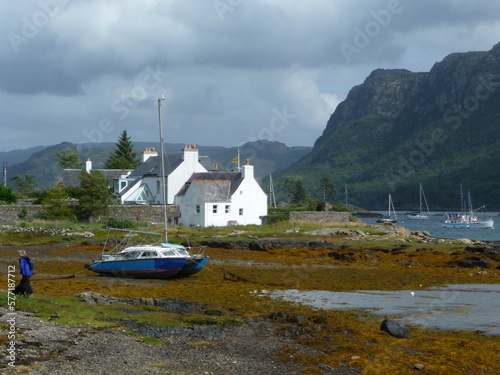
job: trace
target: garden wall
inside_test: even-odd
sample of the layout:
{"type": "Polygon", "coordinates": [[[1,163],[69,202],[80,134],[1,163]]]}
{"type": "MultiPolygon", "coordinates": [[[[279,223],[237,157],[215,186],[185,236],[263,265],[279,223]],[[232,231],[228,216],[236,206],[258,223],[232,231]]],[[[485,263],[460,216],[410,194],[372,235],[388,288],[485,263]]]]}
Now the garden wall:
{"type": "MultiPolygon", "coordinates": [[[[119,220],[138,220],[148,222],[154,224],[163,223],[164,217],[163,206],[149,205],[112,205],[110,208],[110,216],[119,220]]],[[[44,206],[40,205],[28,205],[23,204],[19,205],[0,205],[0,225],[12,225],[16,222],[20,221],[18,215],[22,209],[26,209],[28,213],[28,216],[36,219],[40,217],[40,213],[44,211],[44,206]]],[[[179,207],[177,206],[167,206],[167,216],[171,221],[176,222],[180,214],[179,207]]]]}
{"type": "Polygon", "coordinates": [[[327,212],[319,211],[295,211],[289,213],[289,222],[300,221],[321,222],[328,223],[349,222],[350,212],[341,212],[325,211],[327,212]]]}

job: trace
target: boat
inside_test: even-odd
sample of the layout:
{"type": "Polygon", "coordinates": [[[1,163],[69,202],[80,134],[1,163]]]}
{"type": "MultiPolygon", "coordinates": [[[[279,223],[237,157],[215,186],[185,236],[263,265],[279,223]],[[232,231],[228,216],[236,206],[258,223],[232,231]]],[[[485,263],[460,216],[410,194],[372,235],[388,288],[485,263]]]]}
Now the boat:
{"type": "MultiPolygon", "coordinates": [[[[167,215],[165,187],[163,182],[162,187],[164,215],[164,234],[151,232],[129,231],[129,235],[125,236],[124,240],[110,252],[101,254],[100,258],[93,261],[88,268],[89,270],[102,275],[129,278],[143,278],[166,279],[174,277],[186,277],[197,273],[204,269],[210,258],[204,254],[204,248],[198,248],[197,254],[190,248],[168,242],[167,215]],[[149,244],[130,244],[133,237],[138,235],[159,236],[160,240],[149,244]]],[[[161,153],[161,175],[165,177],[164,168],[163,143],[161,116],[161,99],[158,99],[158,105],[161,153]]]]}
{"type": "Polygon", "coordinates": [[[461,189],[462,213],[446,213],[446,218],[442,225],[443,228],[474,229],[494,229],[494,223],[493,219],[487,219],[484,216],[482,220],[477,216],[475,215],[475,211],[486,208],[484,205],[476,209],[473,209],[470,194],[468,191],[468,197],[466,205],[463,198],[462,189],[461,189]]]}
{"type": "Polygon", "coordinates": [[[430,214],[428,206],[423,189],[422,185],[420,182],[419,205],[419,211],[417,212],[413,212],[409,215],[407,217],[412,220],[416,220],[429,219],[429,214],[430,214]],[[423,213],[422,209],[423,203],[425,203],[426,209],[427,214],[423,213]]]}
{"type": "Polygon", "coordinates": [[[377,220],[377,223],[396,223],[397,221],[397,216],[395,212],[393,204],[391,195],[389,194],[388,214],[386,217],[381,218],[377,220]]]}

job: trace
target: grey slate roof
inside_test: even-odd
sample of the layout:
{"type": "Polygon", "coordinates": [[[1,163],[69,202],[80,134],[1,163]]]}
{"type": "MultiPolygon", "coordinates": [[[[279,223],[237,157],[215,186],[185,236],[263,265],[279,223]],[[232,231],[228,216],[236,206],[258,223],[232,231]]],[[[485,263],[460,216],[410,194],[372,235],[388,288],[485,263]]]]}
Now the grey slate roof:
{"type": "MultiPolygon", "coordinates": [[[[64,169],[63,174],[63,182],[64,186],[69,187],[80,187],[80,174],[83,169],[64,169]]],[[[122,174],[126,173],[131,170],[115,169],[94,169],[94,170],[102,173],[107,181],[111,182],[115,179],[119,178],[122,174]]]]}
{"type": "Polygon", "coordinates": [[[243,180],[241,176],[241,172],[233,173],[235,172],[203,172],[201,173],[194,173],[187,183],[196,184],[196,185],[205,201],[206,202],[228,202],[243,180]]]}
{"type": "MultiPolygon", "coordinates": [[[[160,161],[161,156],[150,156],[145,162],[140,164],[131,174],[128,178],[141,178],[145,176],[151,176],[149,177],[157,176],[161,176],[161,165],[160,161]]],[[[165,174],[168,175],[174,171],[182,162],[182,152],[177,154],[172,154],[164,155],[165,174]]],[[[209,171],[213,170],[214,160],[208,157],[199,157],[199,161],[202,166],[209,171]]]]}

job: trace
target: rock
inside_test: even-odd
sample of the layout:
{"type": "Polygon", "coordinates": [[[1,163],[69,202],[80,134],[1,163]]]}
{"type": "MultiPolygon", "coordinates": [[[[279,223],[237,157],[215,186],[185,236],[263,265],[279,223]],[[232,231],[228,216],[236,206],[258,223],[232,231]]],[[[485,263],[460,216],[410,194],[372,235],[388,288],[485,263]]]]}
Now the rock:
{"type": "Polygon", "coordinates": [[[466,259],[458,261],[457,265],[461,267],[474,268],[490,268],[493,264],[491,261],[487,260],[477,257],[471,257],[466,259]]]}
{"type": "Polygon", "coordinates": [[[397,338],[408,338],[409,336],[409,332],[407,328],[403,325],[396,321],[392,319],[385,319],[381,324],[380,330],[385,332],[397,338]]]}
{"type": "Polygon", "coordinates": [[[415,364],[413,367],[413,369],[418,370],[424,370],[425,368],[426,367],[422,364],[415,364]]]}

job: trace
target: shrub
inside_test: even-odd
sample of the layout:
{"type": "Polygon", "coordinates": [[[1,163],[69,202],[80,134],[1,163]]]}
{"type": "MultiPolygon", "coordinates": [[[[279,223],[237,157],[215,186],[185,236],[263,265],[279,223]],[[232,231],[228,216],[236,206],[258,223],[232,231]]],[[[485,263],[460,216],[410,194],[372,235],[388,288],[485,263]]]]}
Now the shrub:
{"type": "Polygon", "coordinates": [[[129,229],[138,227],[136,221],[132,220],[126,219],[121,220],[113,218],[108,218],[104,226],[106,228],[128,229],[129,229]]]}
{"type": "Polygon", "coordinates": [[[270,225],[277,224],[281,222],[285,222],[289,220],[289,215],[285,214],[276,214],[272,215],[267,215],[262,217],[262,224],[265,225],[270,225]]]}

